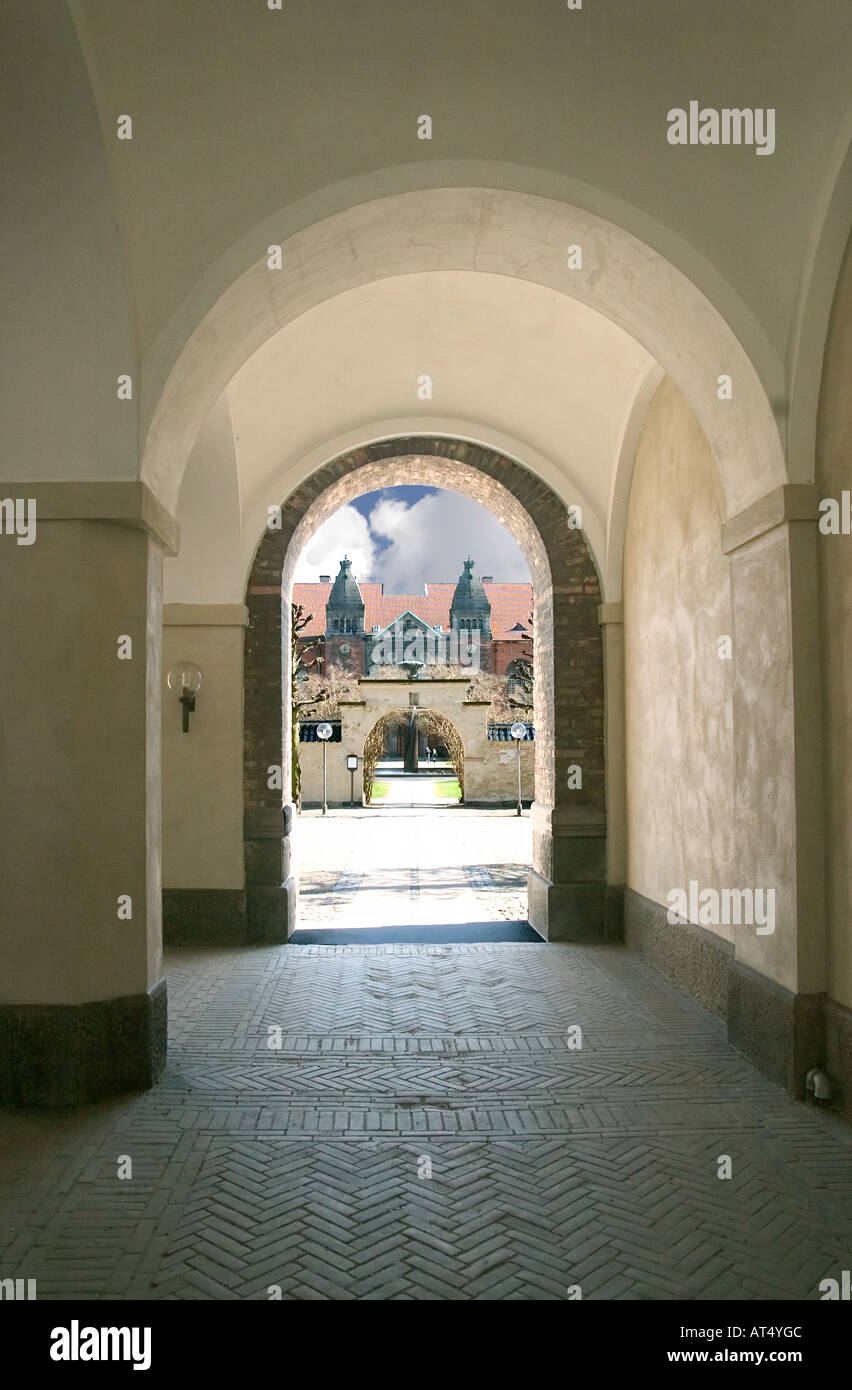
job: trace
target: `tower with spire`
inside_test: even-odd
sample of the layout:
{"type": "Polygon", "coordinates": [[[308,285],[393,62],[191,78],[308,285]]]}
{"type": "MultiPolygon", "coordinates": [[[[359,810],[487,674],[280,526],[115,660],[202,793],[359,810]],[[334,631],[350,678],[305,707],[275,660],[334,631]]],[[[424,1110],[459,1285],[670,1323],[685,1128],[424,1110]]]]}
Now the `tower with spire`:
{"type": "Polygon", "coordinates": [[[326,604],[325,665],[339,665],[359,675],[365,674],[365,638],[364,634],[365,604],[356,576],[352,573],[352,561],[344,555],[326,604]]]}
{"type": "Polygon", "coordinates": [[[340,568],[332,587],[326,606],[326,631],[328,635],[349,634],[364,634],[364,624],[365,604],[356,578],[352,571],[352,561],[345,555],[340,564],[340,568]]]}
{"type": "Polygon", "coordinates": [[[480,642],[490,642],[492,637],[491,628],[491,606],[484,589],[482,581],[473,571],[475,562],[469,557],[463,563],[463,572],[456,585],[450,608],[450,628],[460,632],[478,630],[480,642]]]}

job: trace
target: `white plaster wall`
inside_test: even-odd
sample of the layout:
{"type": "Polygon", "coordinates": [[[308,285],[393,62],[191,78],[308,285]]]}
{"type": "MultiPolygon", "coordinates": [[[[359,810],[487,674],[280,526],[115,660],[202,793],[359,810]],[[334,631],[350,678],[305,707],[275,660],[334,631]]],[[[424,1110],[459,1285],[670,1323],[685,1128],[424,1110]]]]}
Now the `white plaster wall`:
{"type": "MultiPolygon", "coordinates": [[[[187,327],[190,336],[159,397],[146,438],[141,476],[166,504],[173,507],[186,459],[214,399],[243,368],[250,373],[255,355],[267,341],[314,308],[361,285],[437,271],[448,284],[467,286],[467,275],[484,276],[490,290],[496,277],[527,281],[587,306],[629,335],[666,368],[690,400],[720,462],[728,509],[733,512],[786,478],[778,427],[754,366],[730,326],[690,280],[637,239],[579,207],[547,199],[472,187],[416,191],[366,202],[297,233],[284,244],[282,268],[271,272],[265,255],[231,283],[201,322],[187,327]],[[720,402],[715,393],[717,373],[730,372],[738,384],[732,400],[720,402]],[[569,269],[566,247],[575,243],[584,247],[583,270],[569,269]]],[[[615,388],[620,375],[618,335],[611,330],[611,357],[592,384],[582,409],[608,424],[614,415],[616,434],[621,434],[634,407],[638,381],[619,399],[615,388]]],[[[478,439],[471,429],[499,430],[500,401],[491,378],[475,385],[477,401],[490,391],[497,404],[497,420],[474,416],[456,433],[478,439]]],[[[443,414],[434,395],[431,401],[414,400],[410,429],[437,429],[443,414]]],[[[523,302],[529,312],[525,317],[526,351],[534,355],[538,316],[533,296],[523,302]]],[[[570,414],[549,449],[559,459],[571,443],[570,414]]],[[[594,466],[608,474],[612,462],[601,449],[594,466]]],[[[401,344],[408,327],[403,315],[396,326],[401,344]]],[[[475,354],[468,365],[472,381],[480,367],[475,354]]],[[[774,400],[784,388],[772,370],[774,400]]],[[[333,403],[339,381],[323,394],[333,403]]],[[[369,357],[372,342],[365,333],[362,350],[369,357]]],[[[590,478],[577,476],[574,485],[584,489],[590,478]]],[[[527,429],[536,416],[527,412],[527,429]]],[[[146,392],[154,390],[148,373],[146,392]]]]}
{"type": "Polygon", "coordinates": [[[0,667],[0,866],[2,905],[0,912],[0,1003],[77,1003],[144,992],[161,978],[159,865],[160,801],[158,642],[161,585],[159,549],[141,529],[81,521],[39,521],[37,541],[26,548],[0,543],[0,624],[7,649],[0,667]],[[132,638],[132,659],[117,659],[119,634],[132,638]],[[118,896],[131,898],[132,918],[118,919],[118,896]]]}
{"type": "MultiPolygon", "coordinates": [[[[819,536],[819,548],[826,692],[828,823],[828,994],[847,1007],[852,1007],[852,771],[852,536],[819,536]]],[[[852,261],[852,249],[848,248],[837,289],[824,365],[818,452],[820,497],[840,499],[843,489],[852,490],[852,261]]]]}
{"type": "Polygon", "coordinates": [[[180,547],[178,555],[164,559],[164,603],[201,604],[243,603],[245,590],[245,580],[240,551],[240,498],[232,426],[227,396],[224,392],[211,409],[191,455],[181,488],[177,517],[180,528],[180,547]]]}
{"type": "Polygon", "coordinates": [[[736,842],[736,871],[728,886],[775,888],[776,924],[775,932],[759,936],[752,927],[737,932],[737,958],[790,990],[808,992],[824,986],[813,943],[806,940],[810,930],[819,940],[819,922],[799,921],[799,908],[804,899],[804,883],[796,880],[797,837],[795,767],[796,734],[792,659],[792,614],[790,541],[786,525],[772,528],[730,554],[735,673],[733,700],[734,730],[734,806],[736,842]]]}
{"type": "Polygon", "coordinates": [[[713,272],[745,300],[783,354],[819,185],[849,98],[848,58],[852,21],[847,0],[773,0],[773,4],[685,6],[681,0],[611,6],[588,2],[577,12],[551,0],[490,0],[486,6],[458,4],[458,0],[377,0],[347,8],[332,0],[270,11],[263,1],[146,0],[144,25],[135,6],[108,0],[70,0],[104,122],[129,107],[138,114],[138,142],[131,153],[114,143],[110,153],[140,312],[140,337],[146,349],[213,262],[250,231],[261,250],[269,239],[265,218],[281,241],[300,224],[397,189],[485,181],[496,187],[525,176],[532,192],[586,204],[648,239],[706,289],[713,272]],[[676,148],[665,141],[666,111],[693,97],[712,105],[778,105],[778,148],[772,157],[757,157],[752,149],[676,148]],[[433,140],[416,139],[418,113],[434,117],[433,140]]]}
{"type": "Polygon", "coordinates": [[[357,287],[315,306],[272,337],[235,376],[228,389],[237,447],[243,511],[251,538],[264,523],[267,509],[303,480],[305,462],[312,451],[355,427],[368,430],[376,420],[412,417],[428,435],[437,416],[486,425],[504,437],[525,439],[525,456],[553,460],[547,482],[568,501],[578,503],[577,487],[604,531],[611,475],[600,461],[615,459],[621,429],[637,381],[652,361],[638,343],[599,313],[550,289],[504,275],[445,271],[400,275],[357,287]],[[431,376],[432,400],[418,401],[418,377],[431,376]]]}
{"type": "Polygon", "coordinates": [[[162,739],[163,775],[163,887],[170,888],[234,889],[244,887],[243,826],[243,629],[237,615],[192,607],[182,612],[180,604],[166,608],[163,635],[163,716],[162,739]],[[202,684],[187,734],[182,733],[181,708],[176,694],[168,689],[166,680],[170,667],[180,660],[196,662],[202,672],[202,684]]]}
{"type": "Polygon", "coordinates": [[[136,374],[135,349],[113,193],[98,113],[68,7],[45,0],[3,7],[0,53],[0,129],[3,133],[3,216],[0,231],[0,273],[2,277],[3,350],[0,365],[0,415],[3,421],[3,455],[0,471],[7,479],[131,478],[137,475],[137,411],[140,383],[136,378],[133,401],[118,401],[116,377],[123,373],[136,374]]]}
{"type": "MultiPolygon", "coordinates": [[[[628,852],[627,884],[654,902],[666,904],[668,893],[696,879],[702,888],[737,887],[734,807],[732,704],[732,664],[717,656],[717,637],[733,632],[728,562],[721,549],[722,494],[709,446],[691,410],[668,378],[653,398],[641,437],[629,497],[624,568],[624,609],[628,852]]],[[[733,929],[724,926],[714,929],[726,937],[733,929]]]]}

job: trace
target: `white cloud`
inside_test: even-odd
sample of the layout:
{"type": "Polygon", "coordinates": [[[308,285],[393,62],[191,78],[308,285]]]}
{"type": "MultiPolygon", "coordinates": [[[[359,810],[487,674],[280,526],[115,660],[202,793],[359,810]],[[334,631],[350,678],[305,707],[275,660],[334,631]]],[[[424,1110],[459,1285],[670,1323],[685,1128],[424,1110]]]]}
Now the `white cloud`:
{"type": "Polygon", "coordinates": [[[321,574],[329,574],[333,580],[339,569],[339,562],[345,553],[353,561],[353,571],[356,577],[365,581],[372,579],[377,547],[366,518],[353,506],[347,504],[330,517],[316,532],[298,559],[294,577],[296,582],[316,582],[321,574]]]}
{"type": "Polygon", "coordinates": [[[490,512],[469,498],[443,490],[426,496],[409,506],[389,496],[381,497],[369,515],[372,533],[391,542],[378,563],[387,593],[419,592],[425,580],[455,582],[462,570],[462,562],[469,554],[475,559],[477,574],[492,574],[498,582],[529,582],[529,571],[523,555],[513,537],[490,512]]]}
{"type": "Polygon", "coordinates": [[[367,519],[351,505],[344,506],[323,524],[300,556],[295,575],[297,582],[316,581],[321,572],[336,576],[341,558],[347,553],[353,563],[353,572],[360,581],[383,581],[386,593],[419,593],[426,581],[456,582],[462,570],[462,562],[469,554],[475,559],[477,574],[492,574],[497,582],[530,582],[527,564],[513,537],[491,513],[468,497],[443,490],[429,494],[410,505],[394,496],[391,489],[380,496],[367,519]]]}

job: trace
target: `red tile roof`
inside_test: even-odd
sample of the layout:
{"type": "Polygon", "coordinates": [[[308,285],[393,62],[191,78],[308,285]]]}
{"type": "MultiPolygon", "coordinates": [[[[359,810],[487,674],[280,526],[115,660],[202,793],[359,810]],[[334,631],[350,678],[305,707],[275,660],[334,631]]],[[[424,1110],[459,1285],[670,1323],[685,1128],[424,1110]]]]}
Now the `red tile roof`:
{"type": "MultiPolygon", "coordinates": [[[[432,626],[439,624],[448,631],[450,607],[456,583],[436,583],[428,582],[425,594],[401,595],[384,595],[380,583],[359,583],[365,606],[365,631],[369,634],[375,626],[382,630],[406,611],[410,611],[432,626]]],[[[487,582],[483,585],[491,606],[492,637],[503,640],[520,640],[525,634],[511,630],[519,622],[528,630],[533,605],[532,586],[528,584],[506,584],[487,582]]],[[[293,602],[302,604],[313,619],[304,630],[303,636],[316,636],[325,633],[325,609],[332,585],[328,583],[296,583],[293,587],[293,602]]]]}

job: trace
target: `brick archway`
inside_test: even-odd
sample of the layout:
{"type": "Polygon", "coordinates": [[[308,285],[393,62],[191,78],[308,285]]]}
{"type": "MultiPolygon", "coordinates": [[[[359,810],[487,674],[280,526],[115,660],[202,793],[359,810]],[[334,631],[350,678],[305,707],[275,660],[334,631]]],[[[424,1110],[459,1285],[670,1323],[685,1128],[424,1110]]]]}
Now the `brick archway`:
{"type": "Polygon", "coordinates": [[[290,598],[295,562],[313,531],[343,503],[376,488],[416,482],[468,494],[494,513],[515,536],[528,561],[534,590],[537,674],[535,700],[536,743],[533,818],[533,864],[529,884],[530,922],[548,939],[599,939],[607,934],[603,642],[597,615],[601,597],[598,573],[584,535],[572,524],[567,507],[542,480],[514,459],[472,442],[445,438],[407,437],[389,439],[347,452],[321,467],[280,505],[280,526],[266,530],[257,547],[245,594],[250,619],[245,644],[244,770],[246,906],[251,940],[287,940],[295,923],[295,886],[290,864],[293,807],[289,805],[290,708],[282,693],[289,688],[290,598]],[[579,765],[583,784],[578,788],[568,768],[579,765]]]}

